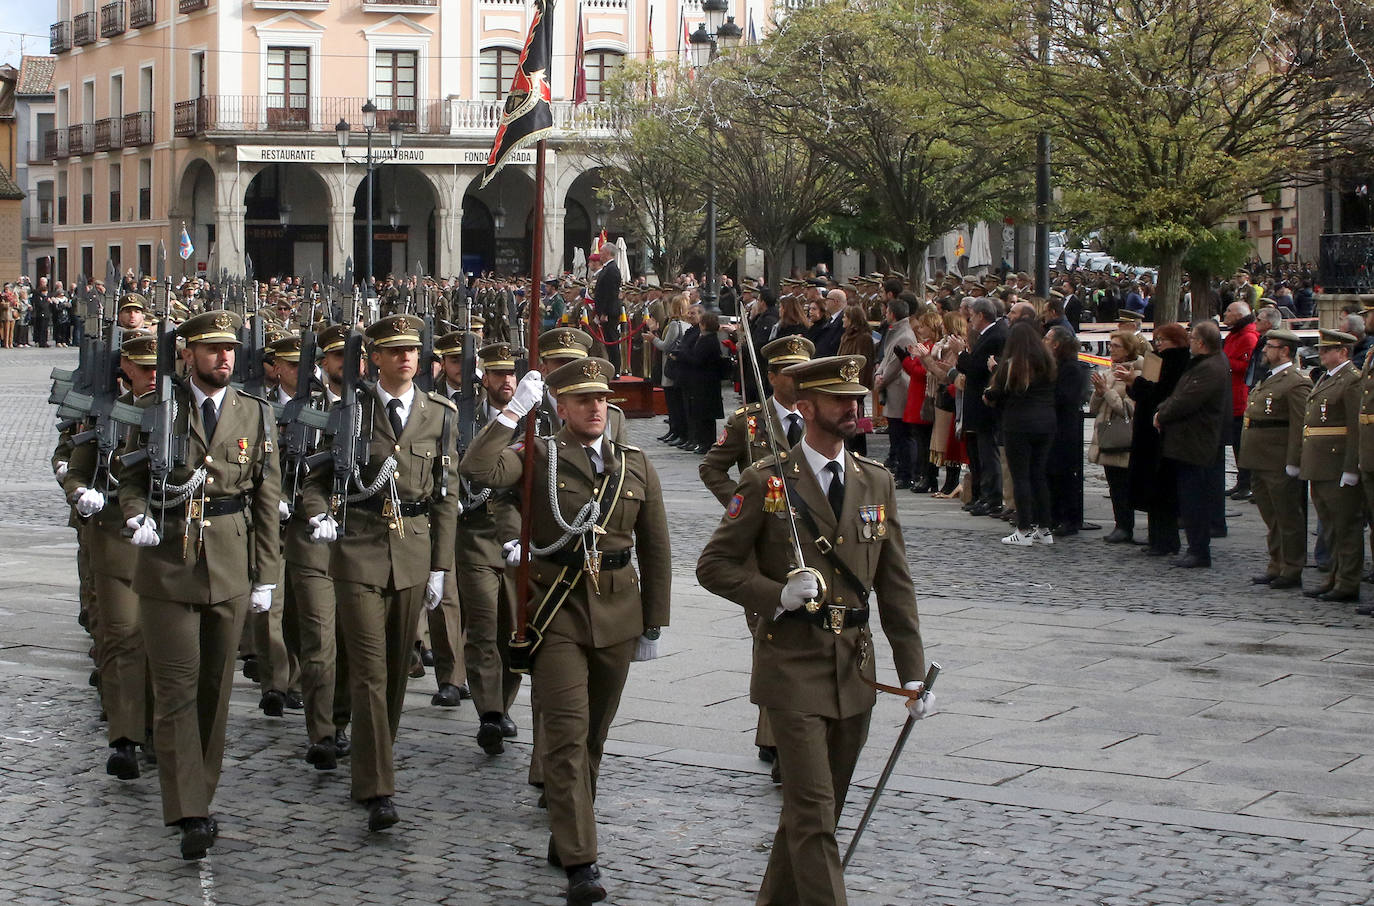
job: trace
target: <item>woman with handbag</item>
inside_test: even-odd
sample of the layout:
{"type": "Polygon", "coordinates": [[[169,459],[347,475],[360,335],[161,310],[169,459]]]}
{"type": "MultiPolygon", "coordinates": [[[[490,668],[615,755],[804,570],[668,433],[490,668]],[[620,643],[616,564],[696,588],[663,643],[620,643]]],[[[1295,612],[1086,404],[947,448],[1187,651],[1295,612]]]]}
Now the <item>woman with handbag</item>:
{"type": "MultiPolygon", "coordinates": [[[[1131,503],[1129,471],[1133,426],[1134,403],[1126,394],[1126,384],[1111,370],[1093,372],[1090,378],[1093,390],[1089,403],[1089,411],[1095,418],[1092,441],[1088,451],[1088,461],[1104,466],[1115,523],[1114,530],[1103,538],[1105,543],[1129,543],[1134,541],[1134,510],[1131,503]]],[[[1139,334],[1115,332],[1110,335],[1110,355],[1113,366],[1126,365],[1136,372],[1140,370],[1147,347],[1144,339],[1139,334]]]]}

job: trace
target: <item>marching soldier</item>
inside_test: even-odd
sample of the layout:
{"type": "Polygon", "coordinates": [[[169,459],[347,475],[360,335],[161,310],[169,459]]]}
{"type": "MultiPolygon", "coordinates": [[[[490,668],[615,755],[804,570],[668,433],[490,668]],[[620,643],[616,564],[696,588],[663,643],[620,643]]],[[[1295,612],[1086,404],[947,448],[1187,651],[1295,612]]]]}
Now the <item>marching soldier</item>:
{"type": "MultiPolygon", "coordinates": [[[[740,604],[762,624],[755,638],[751,699],[766,709],[783,769],[781,819],[757,900],[758,904],[842,904],[847,903],[835,829],[875,705],[875,666],[869,625],[872,594],[904,688],[918,691],[925,666],[914,591],[897,513],[894,479],[881,463],[846,451],[843,442],[857,431],[857,401],[870,391],[857,381],[865,360],[860,356],[825,357],[789,367],[785,372],[796,384],[806,437],[793,447],[748,468],[697,564],[697,579],[712,592],[740,604]],[[793,543],[785,508],[789,499],[796,516],[805,564],[790,563],[793,543]]],[[[909,700],[912,717],[923,718],[934,708],[930,694],[909,700]]]]}
{"type": "MultiPolygon", "coordinates": [[[[98,639],[96,648],[101,700],[107,716],[107,734],[111,751],[106,764],[106,773],[125,781],[140,777],[135,744],[151,747],[147,658],[139,623],[139,599],[132,587],[134,559],[130,557],[119,507],[118,460],[112,457],[106,482],[99,473],[98,446],[94,441],[74,447],[62,485],[80,520],[82,545],[89,551],[92,579],[100,617],[94,628],[98,639]]],[[[121,369],[133,389],[121,397],[121,402],[135,402],[155,389],[157,337],[145,332],[127,333],[121,346],[121,369]]]]}
{"type": "MultiPolygon", "coordinates": [[[[539,694],[538,735],[551,828],[548,862],[564,869],[568,877],[567,901],[571,904],[598,902],[606,897],[599,870],[594,802],[597,778],[606,735],[615,716],[631,660],[656,656],[658,634],[669,618],[671,577],[670,542],[657,473],[641,449],[612,441],[606,434],[606,403],[614,367],[603,359],[583,358],[564,365],[549,375],[563,425],[554,438],[537,438],[529,454],[533,470],[530,642],[534,642],[532,677],[539,694]],[[637,556],[641,575],[637,582],[630,562],[632,550],[637,556]]],[[[506,409],[477,436],[464,458],[461,473],[476,484],[494,488],[514,487],[522,480],[525,451],[509,445],[510,433],[541,400],[545,390],[540,372],[532,371],[523,377],[506,409]]]]}
{"type": "Polygon", "coordinates": [[[376,832],[400,821],[391,797],[395,795],[393,748],[403,705],[420,606],[436,607],[443,592],[444,574],[452,570],[457,506],[455,466],[447,453],[456,421],[453,404],[440,394],[419,391],[412,381],[419,365],[421,318],[399,314],[378,321],[366,330],[379,379],[360,392],[364,438],[371,456],[359,479],[364,488],[376,487],[372,496],[346,503],[347,520],[341,531],[331,504],[333,468],[328,465],[312,472],[306,483],[303,502],[314,529],[311,539],[318,543],[334,542],[330,564],[347,653],[354,726],[351,789],[353,798],[368,805],[368,828],[376,832]]]}
{"type": "MultiPolygon", "coordinates": [[[[542,332],[538,340],[540,368],[547,375],[568,362],[588,358],[595,342],[586,331],[572,327],[562,327],[542,332]]],[[[557,411],[557,403],[550,389],[541,405],[539,431],[542,436],[550,436],[557,432],[562,423],[557,411]]],[[[619,444],[626,443],[626,418],[622,409],[608,402],[606,420],[606,435],[619,444]]]]}
{"type": "MultiPolygon", "coordinates": [[[[1366,355],[1361,374],[1361,405],[1359,419],[1359,463],[1361,475],[1361,485],[1364,491],[1366,519],[1374,508],[1374,355],[1366,355]]],[[[1374,615],[1374,607],[1363,605],[1356,608],[1356,613],[1363,615],[1374,615]]],[[[1274,336],[1272,329],[1266,336],[1274,336]]]]}
{"type": "Polygon", "coordinates": [[[1318,587],[1304,591],[1305,596],[1339,602],[1358,601],[1363,561],[1363,495],[1359,488],[1359,415],[1361,403],[1360,375],[1348,360],[1356,338],[1344,332],[1324,329],[1320,331],[1319,356],[1325,372],[1315,383],[1306,404],[1299,478],[1310,482],[1310,493],[1318,515],[1331,538],[1331,570],[1328,580],[1318,587]]]}
{"type": "Polygon", "coordinates": [[[129,292],[122,297],[118,313],[118,326],[126,330],[134,330],[144,328],[148,310],[147,300],[141,293],[129,292]]]}
{"type": "Polygon", "coordinates": [[[1278,589],[1301,587],[1301,575],[1306,559],[1304,503],[1305,489],[1299,476],[1303,442],[1303,427],[1307,400],[1312,388],[1310,380],[1293,364],[1301,339],[1289,330],[1273,329],[1264,335],[1263,359],[1270,370],[1266,378],[1251,389],[1242,425],[1238,466],[1250,470],[1254,499],[1267,529],[1268,564],[1265,573],[1254,578],[1252,583],[1278,589]]]}
{"type": "MultiPolygon", "coordinates": [[[[122,470],[119,502],[138,552],[132,586],[139,599],[139,614],[154,692],[154,737],[166,824],[180,826],[182,858],[201,859],[218,833],[209,809],[220,775],[235,654],[249,606],[260,612],[271,607],[273,584],[280,571],[278,508],[281,490],[271,409],[267,403],[229,387],[242,319],[230,312],[212,311],[189,319],[178,329],[189,378],[173,386],[176,416],[172,431],[186,440],[186,463],[176,465],[165,483],[153,480],[146,458],[122,470]],[[173,486],[191,489],[183,503],[167,501],[180,493],[173,486]]],[[[135,435],[126,449],[132,454],[147,438],[135,435]]],[[[152,393],[139,402],[159,403],[152,393]]]]}
{"type": "MultiPolygon", "coordinates": [[[[775,339],[761,348],[758,353],[767,364],[767,380],[773,391],[767,402],[751,404],[736,410],[727,423],[720,439],[708,452],[699,467],[700,478],[723,506],[728,504],[739,482],[729,477],[729,469],[735,465],[741,475],[752,464],[769,457],[768,427],[760,422],[760,415],[771,421],[774,434],[790,448],[800,441],[804,429],[802,416],[796,409],[796,384],[784,371],[792,365],[808,361],[814,353],[814,343],[796,335],[775,339]]],[[[761,759],[771,762],[774,782],[780,782],[781,772],[776,757],[776,748],[768,725],[766,712],[761,708],[755,739],[761,759]]],[[[757,616],[746,611],[746,619],[752,636],[759,626],[757,616]]]]}

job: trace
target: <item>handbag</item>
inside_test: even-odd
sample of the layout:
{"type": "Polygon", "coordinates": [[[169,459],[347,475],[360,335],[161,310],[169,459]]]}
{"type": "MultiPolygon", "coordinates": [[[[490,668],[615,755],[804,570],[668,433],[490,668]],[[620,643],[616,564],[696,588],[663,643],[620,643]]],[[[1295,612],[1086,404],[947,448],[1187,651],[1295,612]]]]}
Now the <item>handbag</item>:
{"type": "Polygon", "coordinates": [[[1106,420],[1099,422],[1097,432],[1097,445],[1100,452],[1107,453],[1129,452],[1132,446],[1133,430],[1131,416],[1127,414],[1122,416],[1109,416],[1106,420]]]}
{"type": "Polygon", "coordinates": [[[919,415],[921,422],[927,424],[932,423],[935,419],[936,406],[935,405],[935,398],[931,396],[926,396],[923,400],[919,415]]]}

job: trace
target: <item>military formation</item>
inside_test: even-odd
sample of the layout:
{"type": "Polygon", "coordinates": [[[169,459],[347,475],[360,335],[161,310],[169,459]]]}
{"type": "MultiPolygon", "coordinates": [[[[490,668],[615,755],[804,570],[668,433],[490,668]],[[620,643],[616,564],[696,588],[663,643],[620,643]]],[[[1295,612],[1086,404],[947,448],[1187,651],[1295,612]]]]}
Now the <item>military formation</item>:
{"type": "MultiPolygon", "coordinates": [[[[533,735],[529,775],[548,814],[547,862],[566,871],[569,904],[604,900],[595,803],[604,746],[633,662],[655,659],[671,614],[670,521],[653,462],[626,438],[625,413],[608,402],[621,372],[640,366],[625,328],[608,332],[585,283],[554,283],[557,314],[528,323],[531,285],[419,280],[385,284],[380,299],[336,283],[280,287],[231,281],[214,292],[178,292],[165,279],[79,296],[87,326],[78,369],[52,374],[60,436],[52,461],[78,533],[83,622],[92,634],[96,684],[108,729],[107,773],[125,782],[156,766],[165,825],[178,828],[183,859],[204,858],[219,834],[213,806],[225,752],[228,707],[237,665],[260,685],[259,707],[269,719],[302,709],[301,761],[319,771],[350,770],[350,793],[374,833],[401,822],[394,756],[408,680],[432,656],[439,707],[471,701],[478,719],[475,745],[494,759],[523,731],[533,735]],[[510,714],[524,678],[529,677],[533,726],[521,729],[510,714]]],[[[845,901],[835,828],[878,688],[899,695],[919,718],[933,707],[890,476],[882,464],[843,451],[855,428],[858,357],[814,358],[810,341],[786,336],[759,351],[773,395],[738,411],[700,469],[703,482],[725,510],[699,567],[705,587],[741,604],[756,644],[753,698],[760,709],[757,743],[783,790],[782,817],[759,903],[845,901]],[[898,658],[898,685],[877,684],[869,623],[870,596],[898,658]]],[[[618,295],[643,320],[663,290],[618,295]]]]}

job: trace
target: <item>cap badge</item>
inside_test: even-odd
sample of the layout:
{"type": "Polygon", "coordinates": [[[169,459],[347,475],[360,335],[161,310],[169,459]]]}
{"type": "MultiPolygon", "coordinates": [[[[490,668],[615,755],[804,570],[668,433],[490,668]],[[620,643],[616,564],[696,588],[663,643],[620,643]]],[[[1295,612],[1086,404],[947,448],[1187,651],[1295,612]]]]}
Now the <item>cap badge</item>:
{"type": "Polygon", "coordinates": [[[847,383],[856,383],[860,375],[860,367],[857,362],[853,360],[848,360],[840,369],[839,373],[841,380],[847,383]]]}

